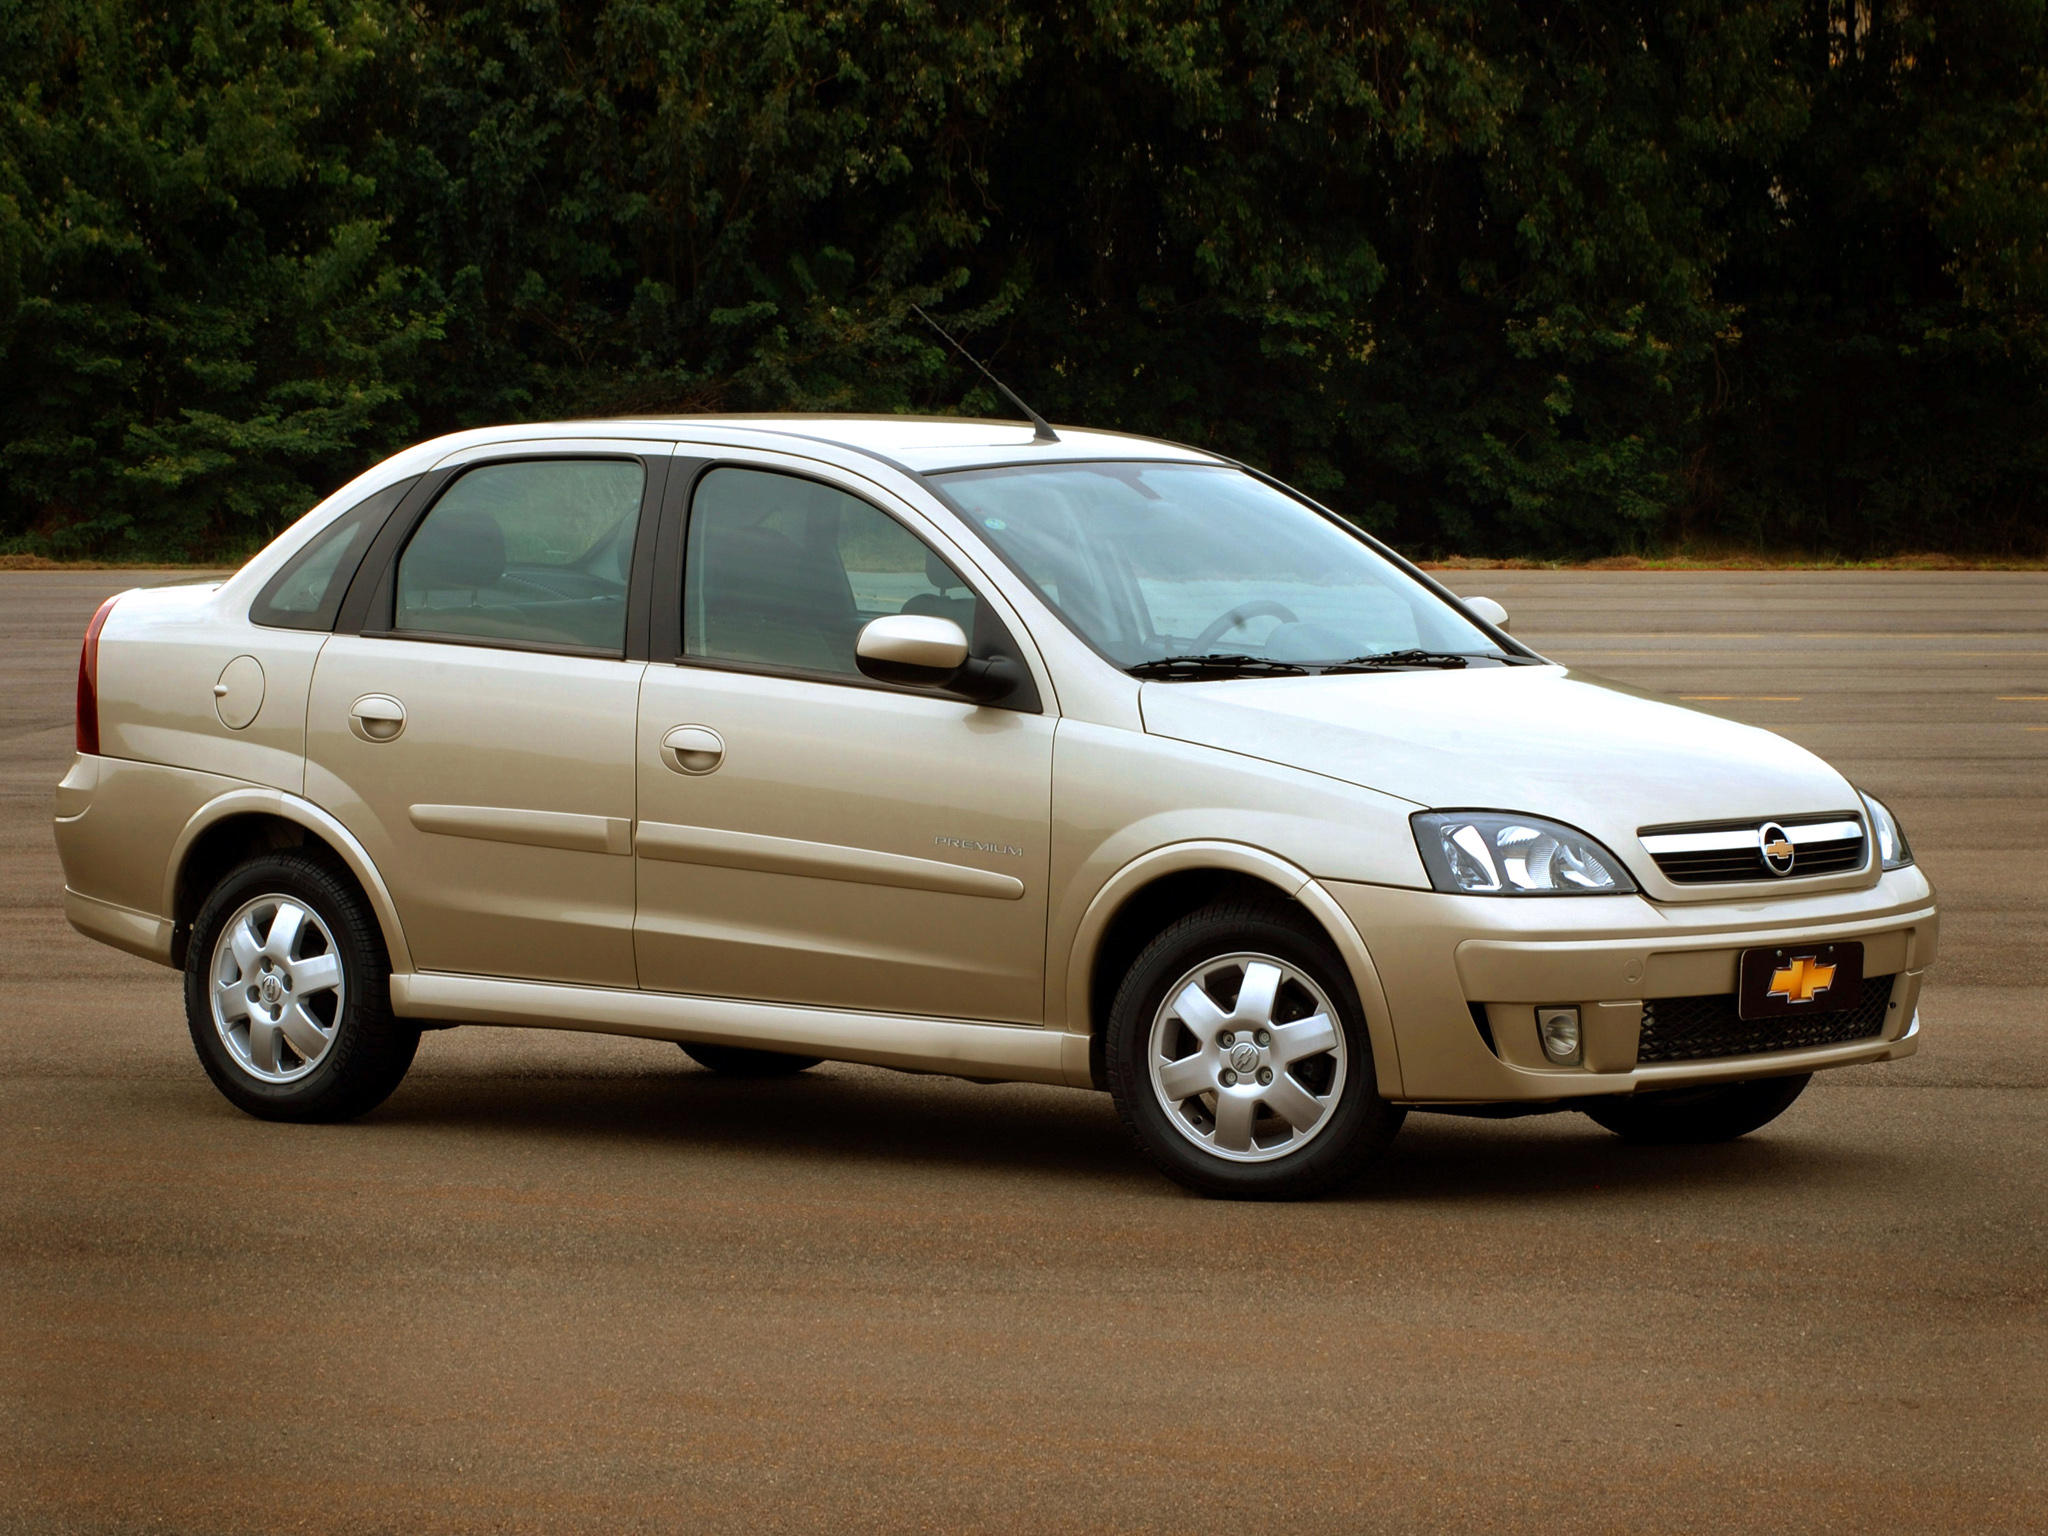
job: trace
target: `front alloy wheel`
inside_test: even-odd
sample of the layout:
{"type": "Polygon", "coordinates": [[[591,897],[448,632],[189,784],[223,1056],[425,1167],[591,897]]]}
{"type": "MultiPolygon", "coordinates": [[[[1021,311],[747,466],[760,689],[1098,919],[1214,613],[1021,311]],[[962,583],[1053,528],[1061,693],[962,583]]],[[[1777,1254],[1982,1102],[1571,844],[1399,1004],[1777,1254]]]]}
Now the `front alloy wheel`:
{"type": "Polygon", "coordinates": [[[1128,973],[1111,1011],[1103,1054],[1111,1093],[1142,1151],[1169,1177],[1204,1194],[1240,1198],[1296,1198],[1321,1192],[1352,1179],[1383,1150],[1401,1124],[1403,1112],[1378,1096],[1365,1022],[1347,971],[1308,915],[1275,899],[1219,901],[1175,922],[1149,944],[1128,973]]]}
{"type": "Polygon", "coordinates": [[[1148,1057],[1152,1087],[1170,1124],[1197,1146],[1218,1157],[1237,1162],[1268,1162],[1301,1150],[1329,1125],[1347,1076],[1347,1050],[1333,1006],[1308,974],[1274,956],[1240,952],[1201,962],[1168,987],[1151,1026],[1148,1057]]]}

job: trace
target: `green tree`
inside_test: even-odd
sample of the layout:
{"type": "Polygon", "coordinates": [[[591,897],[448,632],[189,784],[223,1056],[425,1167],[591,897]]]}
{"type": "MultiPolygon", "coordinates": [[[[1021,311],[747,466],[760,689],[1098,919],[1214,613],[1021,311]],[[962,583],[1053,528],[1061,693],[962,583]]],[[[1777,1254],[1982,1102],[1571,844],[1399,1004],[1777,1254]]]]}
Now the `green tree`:
{"type": "Polygon", "coordinates": [[[0,10],[0,68],[8,86],[0,123],[0,235],[11,295],[0,378],[0,446],[10,522],[54,551],[124,549],[187,552],[245,545],[288,520],[366,455],[400,442],[415,428],[405,386],[439,323],[386,248],[386,217],[359,163],[373,136],[356,97],[365,71],[389,33],[386,16],[343,0],[234,0],[162,11],[126,0],[49,0],[0,10]]]}
{"type": "Polygon", "coordinates": [[[1003,409],[907,312],[932,304],[1048,415],[1197,442],[1274,469],[1414,549],[1574,555],[1718,538],[1839,548],[2041,548],[2048,161],[2042,1],[1748,0],[1562,4],[1562,0],[993,0],[474,0],[464,8],[389,0],[17,1],[0,22],[0,541],[54,550],[217,552],[243,547],[406,438],[504,419],[706,409],[1003,409]]]}

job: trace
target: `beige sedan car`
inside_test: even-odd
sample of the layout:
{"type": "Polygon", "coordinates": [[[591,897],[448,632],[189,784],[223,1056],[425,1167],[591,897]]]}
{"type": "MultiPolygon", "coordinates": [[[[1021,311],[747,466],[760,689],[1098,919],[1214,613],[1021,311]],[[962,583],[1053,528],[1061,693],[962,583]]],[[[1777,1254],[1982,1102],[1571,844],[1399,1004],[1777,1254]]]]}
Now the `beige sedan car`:
{"type": "Polygon", "coordinates": [[[1511,637],[1498,604],[1460,599],[1340,518],[1243,465],[1161,441],[957,419],[790,417],[582,422],[473,431],[410,448],[336,493],[223,584],[122,593],[94,615],[80,660],[77,757],[56,793],[68,917],[82,933],[184,971],[191,1038],[221,1093],[253,1115],[298,1121],[359,1116],[399,1085],[423,1030],[460,1024],[538,1026],[672,1039],[708,1069],[764,1077],[826,1060],[1109,1090],[1143,1153],[1171,1178],[1213,1195],[1298,1196],[1338,1185],[1381,1152],[1410,1108],[1483,1115],[1576,1109],[1631,1139],[1708,1141],[1747,1133],[1786,1109],[1815,1070],[1909,1055],[1938,926],[1932,892],[1886,808],[1786,740],[1554,665],[1511,637]]]}

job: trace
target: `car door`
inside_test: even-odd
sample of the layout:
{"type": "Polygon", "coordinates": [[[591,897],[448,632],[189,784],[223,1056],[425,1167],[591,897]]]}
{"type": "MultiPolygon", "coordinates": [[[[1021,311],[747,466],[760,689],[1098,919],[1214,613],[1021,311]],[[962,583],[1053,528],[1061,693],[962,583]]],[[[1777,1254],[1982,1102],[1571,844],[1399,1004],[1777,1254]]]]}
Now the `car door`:
{"type": "Polygon", "coordinates": [[[1035,684],[992,707],[865,679],[854,666],[853,643],[863,622],[889,612],[929,613],[959,620],[980,654],[1022,657],[1006,622],[929,539],[849,486],[756,464],[677,463],[677,521],[657,576],[657,616],[678,597],[643,686],[640,705],[637,954],[642,986],[684,993],[1006,1022],[1042,1022],[1052,719],[1041,710],[1035,684]]]}
{"type": "Polygon", "coordinates": [[[629,987],[636,985],[632,935],[636,704],[644,660],[652,529],[668,462],[669,445],[594,441],[483,449],[426,477],[373,544],[316,668],[307,717],[307,793],[358,836],[388,883],[417,966],[426,970],[629,987]]]}

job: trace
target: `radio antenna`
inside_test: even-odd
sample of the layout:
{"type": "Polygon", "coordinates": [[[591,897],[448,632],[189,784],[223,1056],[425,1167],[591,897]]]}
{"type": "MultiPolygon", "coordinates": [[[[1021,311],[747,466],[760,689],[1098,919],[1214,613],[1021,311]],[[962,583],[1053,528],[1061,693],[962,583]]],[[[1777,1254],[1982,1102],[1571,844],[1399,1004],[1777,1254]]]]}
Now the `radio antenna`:
{"type": "Polygon", "coordinates": [[[1028,419],[1034,428],[1033,441],[1056,443],[1060,441],[1050,425],[1012,390],[993,375],[987,367],[917,304],[911,304],[910,308],[947,342],[973,365],[1016,410],[1028,419]]]}

